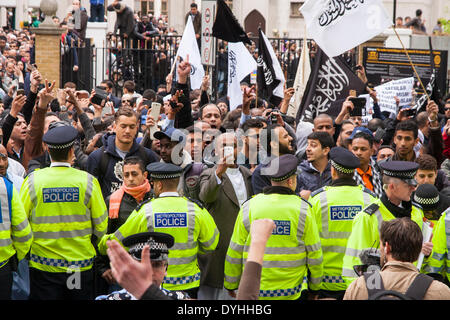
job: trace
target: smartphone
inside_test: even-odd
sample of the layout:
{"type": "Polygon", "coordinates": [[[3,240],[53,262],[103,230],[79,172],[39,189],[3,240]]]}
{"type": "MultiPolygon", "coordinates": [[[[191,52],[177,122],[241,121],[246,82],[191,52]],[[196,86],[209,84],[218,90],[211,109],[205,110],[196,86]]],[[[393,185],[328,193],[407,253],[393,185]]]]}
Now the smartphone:
{"type": "Polygon", "coordinates": [[[24,89],[18,89],[17,92],[17,96],[21,95],[25,95],[25,93],[24,89]]]}
{"type": "Polygon", "coordinates": [[[158,129],[157,122],[160,115],[161,108],[162,106],[160,103],[156,102],[152,102],[151,104],[151,108],[150,115],[154,120],[155,118],[155,125],[149,128],[150,138],[153,139],[154,139],[154,133],[158,131],[158,129]]]}
{"type": "Polygon", "coordinates": [[[271,123],[273,124],[277,123],[278,119],[277,115],[273,113],[270,114],[271,123]]]}
{"type": "Polygon", "coordinates": [[[353,103],[354,107],[353,110],[350,111],[350,116],[363,116],[363,109],[364,109],[366,104],[366,100],[365,98],[361,98],[351,97],[349,100],[353,103]]]}
{"type": "Polygon", "coordinates": [[[226,159],[226,163],[228,164],[230,164],[234,163],[234,147],[232,146],[224,146],[224,157],[228,159],[226,159]],[[226,157],[230,157],[228,158],[226,157]]]}
{"type": "Polygon", "coordinates": [[[108,115],[112,114],[113,111],[112,110],[113,107],[111,106],[105,106],[102,110],[102,117],[106,115],[108,115]]]}
{"type": "Polygon", "coordinates": [[[152,101],[150,100],[144,100],[143,102],[143,106],[144,105],[149,108],[152,106],[152,101]]]}
{"type": "Polygon", "coordinates": [[[411,116],[414,117],[416,113],[416,110],[414,109],[409,109],[407,110],[405,111],[407,112],[404,112],[405,115],[409,117],[411,116]]]}

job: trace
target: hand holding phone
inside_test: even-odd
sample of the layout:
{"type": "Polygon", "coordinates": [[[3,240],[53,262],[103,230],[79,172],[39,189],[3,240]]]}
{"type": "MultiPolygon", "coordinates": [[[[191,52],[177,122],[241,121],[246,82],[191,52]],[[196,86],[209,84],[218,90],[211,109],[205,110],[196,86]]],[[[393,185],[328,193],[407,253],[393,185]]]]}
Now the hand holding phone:
{"type": "Polygon", "coordinates": [[[158,131],[157,122],[160,116],[161,104],[157,102],[152,102],[151,105],[151,109],[149,109],[149,112],[151,113],[146,113],[150,115],[155,121],[155,125],[149,128],[150,138],[153,139],[154,139],[153,134],[158,131]]]}
{"type": "Polygon", "coordinates": [[[224,158],[226,159],[226,163],[229,164],[233,164],[234,162],[234,147],[232,146],[224,146],[224,158]]]}
{"type": "Polygon", "coordinates": [[[353,110],[350,111],[350,115],[351,117],[358,116],[363,116],[363,110],[366,104],[366,100],[367,99],[363,98],[350,97],[349,100],[350,101],[352,102],[354,106],[353,110]]]}

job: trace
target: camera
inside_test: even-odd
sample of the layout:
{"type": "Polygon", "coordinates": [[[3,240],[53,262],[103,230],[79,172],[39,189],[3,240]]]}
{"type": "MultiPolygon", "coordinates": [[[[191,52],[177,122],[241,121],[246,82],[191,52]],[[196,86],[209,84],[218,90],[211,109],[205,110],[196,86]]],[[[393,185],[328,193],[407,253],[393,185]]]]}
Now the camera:
{"type": "Polygon", "coordinates": [[[91,101],[92,101],[93,104],[101,105],[103,100],[106,100],[108,95],[106,91],[98,87],[95,88],[95,93],[91,101]]]}
{"type": "Polygon", "coordinates": [[[409,109],[405,111],[404,114],[409,117],[411,116],[414,117],[416,113],[416,110],[414,109],[409,109]]]}
{"type": "Polygon", "coordinates": [[[350,115],[351,117],[358,116],[363,116],[363,110],[366,104],[366,99],[364,98],[359,98],[353,97],[349,99],[353,104],[354,106],[353,110],[350,111],[350,115]]]}

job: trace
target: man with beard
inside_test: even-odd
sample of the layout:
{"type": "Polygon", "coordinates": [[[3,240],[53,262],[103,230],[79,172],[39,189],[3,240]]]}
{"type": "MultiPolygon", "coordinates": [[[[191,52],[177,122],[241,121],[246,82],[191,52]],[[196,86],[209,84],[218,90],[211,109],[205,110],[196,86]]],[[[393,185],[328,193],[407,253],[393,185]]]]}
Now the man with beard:
{"type": "MultiPolygon", "coordinates": [[[[294,149],[292,143],[293,139],[285,128],[279,124],[272,124],[260,131],[261,146],[266,152],[268,157],[264,162],[257,166],[252,175],[252,187],[255,195],[262,192],[265,186],[271,186],[270,178],[268,176],[271,170],[276,170],[276,168],[271,168],[269,162],[272,159],[287,154],[294,154],[294,149]]],[[[298,191],[298,183],[297,187],[296,191],[298,191]]]]}
{"type": "Polygon", "coordinates": [[[239,210],[243,203],[252,196],[251,177],[251,172],[243,166],[237,163],[238,146],[237,134],[229,132],[219,135],[215,140],[215,153],[218,158],[217,164],[212,168],[207,169],[203,171],[200,177],[200,189],[199,198],[213,217],[220,233],[220,238],[216,250],[209,256],[199,259],[199,263],[204,264],[205,268],[203,275],[202,284],[199,291],[199,299],[210,299],[215,300],[228,299],[228,296],[223,289],[225,257],[239,210]],[[225,153],[225,149],[232,150],[229,154],[225,153]]]}
{"type": "Polygon", "coordinates": [[[217,105],[213,104],[208,104],[203,106],[202,106],[199,111],[199,120],[203,121],[207,123],[214,129],[221,129],[222,121],[222,116],[220,108],[217,105]]]}

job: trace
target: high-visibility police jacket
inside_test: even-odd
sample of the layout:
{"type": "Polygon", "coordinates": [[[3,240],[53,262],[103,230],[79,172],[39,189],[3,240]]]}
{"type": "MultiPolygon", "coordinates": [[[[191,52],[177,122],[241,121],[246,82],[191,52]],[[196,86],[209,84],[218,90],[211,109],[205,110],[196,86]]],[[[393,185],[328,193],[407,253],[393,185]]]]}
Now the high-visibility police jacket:
{"type": "Polygon", "coordinates": [[[322,252],[317,227],[310,211],[310,204],[295,194],[287,192],[282,193],[277,189],[273,189],[275,193],[260,193],[244,203],[238,214],[225,261],[224,273],[225,273],[224,285],[227,290],[234,290],[238,288],[248,254],[248,250],[251,242],[250,227],[254,220],[267,218],[274,220],[276,227],[267,241],[262,269],[259,298],[263,300],[293,300],[299,298],[302,290],[309,288],[317,291],[320,287],[322,272],[322,252]],[[310,273],[308,278],[308,269],[310,273]]]}
{"type": "Polygon", "coordinates": [[[450,281],[450,255],[449,251],[450,245],[450,208],[448,208],[442,215],[438,221],[437,225],[434,229],[434,234],[432,239],[433,247],[432,253],[427,262],[427,264],[424,269],[424,273],[437,273],[442,275],[450,281]]]}
{"type": "MultiPolygon", "coordinates": [[[[353,266],[362,264],[359,256],[363,250],[373,248],[374,252],[379,246],[379,232],[382,222],[391,220],[396,218],[387,208],[379,198],[355,216],[353,221],[352,230],[350,237],[348,240],[343,263],[342,276],[348,285],[358,277],[353,268],[353,266]]],[[[416,204],[412,202],[411,211],[411,219],[417,223],[422,230],[423,223],[423,210],[416,204]]]]}
{"type": "Polygon", "coordinates": [[[17,254],[17,258],[19,261],[23,259],[29,250],[33,239],[32,232],[29,222],[18,193],[14,187],[12,182],[5,177],[0,178],[0,267],[4,266],[14,254],[17,254]]]}
{"type": "Polygon", "coordinates": [[[318,227],[323,255],[323,273],[321,289],[333,291],[346,290],[347,286],[341,276],[345,251],[352,229],[353,218],[364,208],[377,199],[374,193],[360,185],[342,185],[340,186],[327,186],[312,193],[309,201],[312,206],[311,212],[316,222],[318,227]]]}
{"type": "Polygon", "coordinates": [[[100,239],[106,232],[108,220],[108,215],[99,184],[96,178],[86,172],[69,167],[63,163],[52,163],[52,167],[34,171],[25,179],[20,193],[22,201],[30,222],[34,237],[30,254],[30,267],[49,272],[65,272],[69,269],[75,271],[83,271],[91,269],[96,252],[91,241],[92,234],[100,239]]]}
{"type": "Polygon", "coordinates": [[[124,238],[137,233],[146,232],[162,232],[174,236],[174,245],[169,249],[167,274],[163,283],[164,288],[171,290],[184,290],[199,287],[200,283],[200,271],[197,260],[197,254],[212,251],[216,248],[219,240],[219,232],[213,219],[207,210],[196,203],[184,197],[176,196],[163,196],[144,203],[134,210],[126,221],[115,233],[104,236],[99,243],[99,252],[106,255],[106,241],[114,239],[121,243],[124,238]]]}

